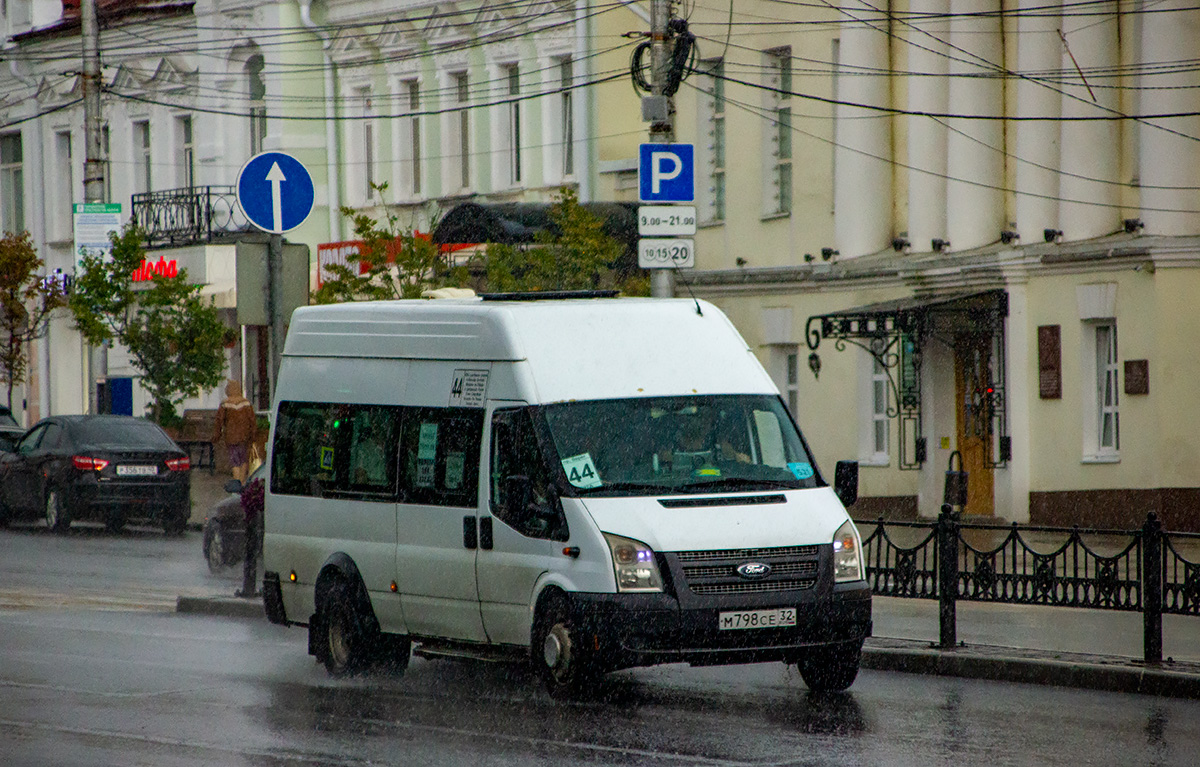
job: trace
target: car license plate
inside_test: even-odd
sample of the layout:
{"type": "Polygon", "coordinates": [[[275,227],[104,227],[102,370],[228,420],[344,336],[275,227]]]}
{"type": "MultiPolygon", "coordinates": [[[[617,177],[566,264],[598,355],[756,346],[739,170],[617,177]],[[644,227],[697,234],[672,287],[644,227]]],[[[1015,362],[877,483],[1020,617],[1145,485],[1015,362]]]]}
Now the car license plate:
{"type": "Polygon", "coordinates": [[[158,467],[155,465],[119,465],[116,473],[120,476],[153,476],[158,474],[158,467]]]}
{"type": "Polygon", "coordinates": [[[719,613],[719,630],[725,630],[787,627],[796,625],[796,611],[793,607],[767,610],[756,610],[719,613]]]}

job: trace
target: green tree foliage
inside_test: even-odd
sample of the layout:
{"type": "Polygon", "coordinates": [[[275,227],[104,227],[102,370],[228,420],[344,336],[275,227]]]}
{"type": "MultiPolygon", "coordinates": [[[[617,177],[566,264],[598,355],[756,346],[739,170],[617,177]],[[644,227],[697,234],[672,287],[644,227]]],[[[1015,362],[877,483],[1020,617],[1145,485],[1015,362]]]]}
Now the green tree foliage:
{"type": "Polygon", "coordinates": [[[127,347],[134,367],[141,373],[141,382],[153,400],[150,416],[161,425],[178,423],[177,405],[185,398],[199,395],[202,390],[214,388],[222,382],[226,362],[223,348],[226,330],[211,299],[200,296],[201,286],[188,282],[186,271],[181,269],[173,279],[154,274],[148,284],[133,282],[132,275],[144,260],[141,231],[131,224],[119,235],[114,235],[111,258],[88,254],[83,255],[69,302],[77,327],[89,345],[115,341],[127,347]]]}
{"type": "MultiPolygon", "coordinates": [[[[413,229],[400,227],[396,214],[388,214],[383,222],[344,206],[341,213],[353,222],[355,235],[362,243],[359,254],[348,257],[349,265],[326,265],[322,285],[313,295],[313,302],[319,304],[358,301],[418,298],[427,290],[466,284],[468,278],[465,268],[451,268],[435,244],[416,235],[413,229]]],[[[387,183],[373,185],[381,194],[387,191],[387,183]]]]}
{"type": "Polygon", "coordinates": [[[46,333],[51,314],[55,309],[65,305],[66,301],[60,284],[46,282],[37,274],[44,266],[43,260],[39,258],[28,232],[14,233],[6,232],[0,240],[0,377],[7,385],[7,405],[11,411],[14,387],[27,381],[29,360],[28,344],[46,333]]]}
{"type": "Polygon", "coordinates": [[[551,210],[552,228],[538,233],[536,245],[531,248],[492,243],[487,250],[487,289],[495,292],[566,290],[617,289],[628,295],[649,295],[649,279],[638,275],[622,276],[614,268],[623,254],[623,245],[603,231],[603,221],[580,204],[574,190],[565,187],[559,192],[551,210]]]}

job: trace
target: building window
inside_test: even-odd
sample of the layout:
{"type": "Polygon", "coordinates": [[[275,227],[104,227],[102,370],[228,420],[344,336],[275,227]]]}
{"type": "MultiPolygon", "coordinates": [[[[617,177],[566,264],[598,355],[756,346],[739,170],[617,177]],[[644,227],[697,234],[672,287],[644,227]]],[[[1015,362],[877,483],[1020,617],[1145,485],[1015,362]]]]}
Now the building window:
{"type": "Polygon", "coordinates": [[[565,177],[574,175],[574,137],[573,92],[572,88],[573,78],[573,61],[569,58],[564,58],[559,62],[560,78],[560,137],[562,154],[561,159],[562,175],[565,177]]]}
{"type": "Polygon", "coordinates": [[[774,382],[781,393],[793,418],[797,417],[799,384],[799,352],[797,344],[785,343],[774,343],[769,346],[769,369],[774,382]]]}
{"type": "Polygon", "coordinates": [[[769,51],[765,54],[767,127],[768,133],[768,157],[764,175],[765,189],[765,214],[770,215],[785,215],[790,213],[792,204],[792,120],[791,105],[792,73],[791,47],[784,47],[769,51]]]}
{"type": "Polygon", "coordinates": [[[399,121],[399,148],[401,183],[401,190],[415,197],[421,192],[422,177],[421,168],[422,155],[421,147],[420,96],[419,83],[416,79],[400,83],[400,110],[407,115],[399,121]]]}
{"type": "Polygon", "coordinates": [[[195,186],[194,143],[192,116],[181,116],[176,119],[177,138],[179,149],[177,157],[178,161],[178,178],[177,182],[180,187],[189,188],[195,186]]]}
{"type": "Polygon", "coordinates": [[[871,381],[872,403],[871,416],[872,458],[876,461],[887,462],[889,449],[888,390],[888,375],[886,370],[877,358],[872,355],[872,368],[871,381]]]}
{"type": "Polygon", "coordinates": [[[25,230],[23,195],[23,155],[22,142],[20,133],[0,135],[0,225],[5,232],[18,233],[25,230]]]}
{"type": "Polygon", "coordinates": [[[150,125],[149,121],[138,121],[133,123],[134,187],[136,193],[143,193],[150,192],[152,188],[151,160],[151,144],[150,125]]]}
{"type": "Polygon", "coordinates": [[[506,133],[506,147],[509,181],[514,187],[522,182],[521,132],[521,104],[518,100],[520,93],[520,74],[517,65],[506,66],[507,94],[511,101],[507,106],[506,133]]]}
{"type": "Polygon", "coordinates": [[[368,203],[375,197],[375,185],[379,182],[376,169],[377,150],[376,145],[376,129],[374,117],[372,96],[369,88],[360,88],[355,91],[355,100],[358,119],[357,124],[350,134],[356,144],[349,152],[357,179],[357,196],[360,202],[368,203]]]}
{"type": "Polygon", "coordinates": [[[72,137],[70,131],[60,131],[55,134],[54,144],[56,175],[55,183],[57,184],[54,219],[52,225],[55,238],[62,240],[71,239],[73,232],[73,213],[72,202],[75,196],[72,149],[72,137]]]}
{"type": "Polygon", "coordinates": [[[1119,451],[1119,415],[1117,330],[1115,322],[1110,324],[1099,324],[1095,326],[1096,381],[1097,421],[1097,438],[1098,455],[1116,455],[1119,451]]]}
{"type": "Polygon", "coordinates": [[[264,103],[266,92],[265,82],[262,77],[262,72],[265,66],[263,55],[253,55],[247,61],[244,68],[247,78],[247,90],[250,103],[249,108],[249,144],[251,157],[263,152],[265,139],[267,132],[267,118],[266,107],[264,103]]]}
{"type": "Polygon", "coordinates": [[[457,110],[450,112],[448,116],[450,129],[447,138],[449,159],[447,171],[447,179],[449,188],[469,189],[471,179],[470,156],[470,112],[467,107],[469,102],[469,79],[466,71],[451,74],[451,85],[457,110]]]}
{"type": "Polygon", "coordinates": [[[110,126],[106,123],[102,125],[100,138],[101,144],[101,155],[103,174],[103,184],[104,202],[112,202],[112,180],[111,145],[110,126]]]}

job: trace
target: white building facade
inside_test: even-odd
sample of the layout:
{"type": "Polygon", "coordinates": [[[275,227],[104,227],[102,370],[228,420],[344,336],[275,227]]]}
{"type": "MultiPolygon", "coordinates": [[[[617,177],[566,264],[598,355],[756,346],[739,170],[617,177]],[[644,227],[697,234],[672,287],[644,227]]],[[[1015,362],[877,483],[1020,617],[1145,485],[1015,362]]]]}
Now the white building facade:
{"type": "MultiPolygon", "coordinates": [[[[398,217],[399,225],[427,232],[440,215],[462,201],[545,201],[565,185],[590,201],[597,181],[596,103],[594,33],[611,19],[581,3],[350,3],[204,0],[196,3],[100,3],[106,198],[147,230],[148,262],[173,263],[211,295],[240,340],[229,349],[229,376],[240,381],[260,408],[269,404],[267,328],[237,323],[236,242],[261,242],[238,209],[233,187],[241,166],[258,151],[277,150],[295,155],[313,175],[316,197],[313,213],[286,240],[307,245],[314,257],[320,244],[346,241],[354,235],[343,207],[398,217]]],[[[5,64],[0,74],[0,227],[29,230],[50,274],[70,276],[74,270],[71,204],[83,201],[84,132],[79,73],[81,56],[77,3],[13,0],[4,6],[5,64]]],[[[119,349],[95,356],[84,346],[65,309],[32,350],[34,374],[18,399],[28,424],[45,414],[86,411],[91,383],[120,384],[136,375],[119,349]]],[[[216,389],[183,407],[215,408],[222,394],[216,389]]],[[[147,399],[134,380],[128,408],[142,414],[147,399]]]]}

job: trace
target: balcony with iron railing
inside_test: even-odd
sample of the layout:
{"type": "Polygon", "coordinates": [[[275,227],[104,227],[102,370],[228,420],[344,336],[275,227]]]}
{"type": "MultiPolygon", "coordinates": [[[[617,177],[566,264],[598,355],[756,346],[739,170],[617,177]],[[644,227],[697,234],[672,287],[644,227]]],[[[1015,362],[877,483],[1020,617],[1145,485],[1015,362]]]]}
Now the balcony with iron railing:
{"type": "Polygon", "coordinates": [[[132,220],[145,234],[145,247],[149,249],[210,243],[228,236],[250,231],[252,227],[238,204],[235,187],[229,186],[196,186],[134,194],[132,198],[132,220]]]}

